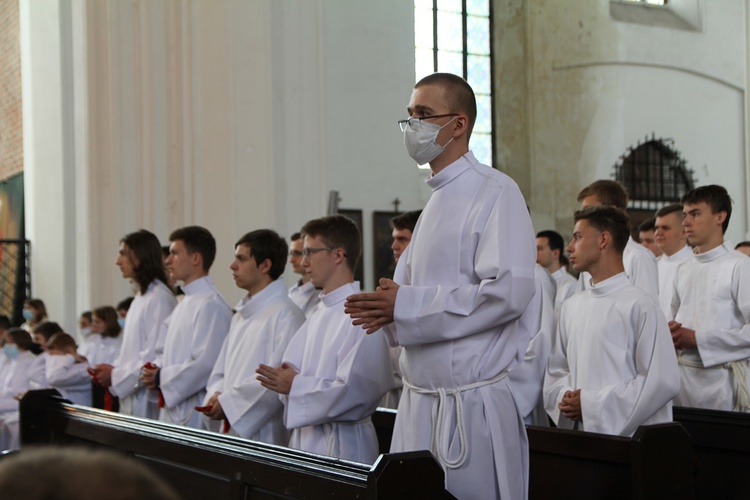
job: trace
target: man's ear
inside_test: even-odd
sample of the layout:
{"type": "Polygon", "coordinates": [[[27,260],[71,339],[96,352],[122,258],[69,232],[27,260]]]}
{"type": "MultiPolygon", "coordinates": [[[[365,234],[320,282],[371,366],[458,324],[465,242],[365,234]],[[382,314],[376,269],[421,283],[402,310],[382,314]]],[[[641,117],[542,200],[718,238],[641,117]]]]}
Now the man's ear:
{"type": "Polygon", "coordinates": [[[468,130],[468,117],[460,113],[454,120],[454,127],[453,131],[452,136],[455,139],[467,134],[468,130]]]}
{"type": "Polygon", "coordinates": [[[258,266],[259,270],[264,274],[269,274],[272,266],[272,262],[269,258],[265,258],[258,266]]]}
{"type": "Polygon", "coordinates": [[[717,219],[716,219],[718,224],[721,225],[723,224],[727,217],[727,212],[725,211],[721,211],[717,214],[716,215],[717,219]]]}
{"type": "Polygon", "coordinates": [[[607,231],[603,231],[599,233],[599,248],[600,250],[604,250],[606,248],[611,247],[612,243],[612,238],[611,234],[607,231]]]}

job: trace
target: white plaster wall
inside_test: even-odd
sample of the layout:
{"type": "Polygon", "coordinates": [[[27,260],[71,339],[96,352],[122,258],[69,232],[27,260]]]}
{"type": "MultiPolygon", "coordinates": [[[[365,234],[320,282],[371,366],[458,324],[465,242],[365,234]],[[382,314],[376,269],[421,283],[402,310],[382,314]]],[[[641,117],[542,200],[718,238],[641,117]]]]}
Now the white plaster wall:
{"type": "Polygon", "coordinates": [[[671,137],[691,168],[695,169],[698,184],[718,183],[727,187],[735,200],[734,212],[728,235],[734,241],[744,238],[747,231],[745,132],[746,53],[745,2],[741,0],[723,0],[719,2],[696,2],[702,11],[703,31],[696,32],[618,22],[610,18],[608,1],[584,0],[568,3],[538,0],[528,3],[529,48],[531,64],[529,101],[532,171],[532,216],[537,230],[552,227],[567,235],[572,228],[572,212],[577,206],[575,196],[580,188],[598,178],[612,178],[614,164],[627,148],[653,132],[659,137],[671,137]]]}
{"type": "Polygon", "coordinates": [[[287,237],[309,219],[324,215],[330,189],[340,191],[341,207],[364,209],[366,282],[371,289],[371,212],[392,209],[391,200],[398,197],[404,210],[421,208],[425,200],[422,177],[405,153],[396,120],[402,118],[414,79],[413,5],[399,0],[374,2],[337,0],[162,0],[24,0],[22,4],[24,41],[27,206],[27,230],[35,250],[32,259],[34,293],[48,302],[51,317],[73,331],[79,311],[119,300],[131,292],[113,262],[120,237],[143,226],[165,241],[171,229],[197,223],[212,230],[220,247],[212,274],[231,304],[240,296],[227,269],[236,239],[247,231],[271,226],[287,237]]]}

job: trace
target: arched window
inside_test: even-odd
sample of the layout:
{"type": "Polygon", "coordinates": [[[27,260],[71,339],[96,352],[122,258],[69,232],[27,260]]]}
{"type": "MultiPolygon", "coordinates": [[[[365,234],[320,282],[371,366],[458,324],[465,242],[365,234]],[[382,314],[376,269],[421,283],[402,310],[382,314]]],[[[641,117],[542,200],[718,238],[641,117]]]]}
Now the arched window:
{"type": "Polygon", "coordinates": [[[641,211],[651,213],[669,203],[679,202],[682,196],[695,186],[693,171],[687,167],[687,163],[673,147],[674,143],[673,139],[655,138],[653,134],[650,140],[647,136],[643,143],[639,143],[634,147],[629,147],[615,166],[615,179],[625,187],[630,199],[628,211],[641,211]]]}

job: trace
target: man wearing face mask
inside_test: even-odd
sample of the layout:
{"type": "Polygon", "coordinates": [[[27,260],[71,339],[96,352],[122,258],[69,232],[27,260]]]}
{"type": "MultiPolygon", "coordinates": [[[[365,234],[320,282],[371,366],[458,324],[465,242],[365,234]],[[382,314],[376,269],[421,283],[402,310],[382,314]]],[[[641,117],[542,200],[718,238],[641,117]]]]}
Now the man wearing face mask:
{"type": "Polygon", "coordinates": [[[348,296],[346,312],[369,334],[383,327],[390,345],[402,345],[403,392],[398,409],[391,452],[430,449],[446,471],[446,488],[458,498],[526,498],[528,477],[528,445],[523,421],[509,385],[507,371],[522,360],[529,338],[527,309],[535,298],[535,238],[525,201],[515,182],[506,175],[477,161],[469,149],[469,139],[476,115],[476,101],[470,85],[455,75],[437,73],[420,80],[414,89],[407,109],[411,118],[400,122],[408,154],[419,164],[429,163],[432,174],[426,181],[433,192],[415,228],[411,243],[399,260],[393,280],[381,279],[377,292],[348,296]]]}

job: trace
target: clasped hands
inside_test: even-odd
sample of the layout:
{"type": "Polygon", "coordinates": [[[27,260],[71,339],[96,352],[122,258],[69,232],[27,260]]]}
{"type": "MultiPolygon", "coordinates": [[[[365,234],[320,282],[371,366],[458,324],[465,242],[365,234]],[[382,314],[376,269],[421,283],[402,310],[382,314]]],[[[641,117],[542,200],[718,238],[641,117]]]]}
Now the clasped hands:
{"type": "Polygon", "coordinates": [[[394,307],[399,285],[389,279],[381,278],[378,286],[375,292],[355,294],[347,297],[345,304],[345,313],[350,315],[353,320],[352,324],[356,326],[360,326],[365,330],[367,334],[371,334],[383,327],[393,322],[394,307]]]}

